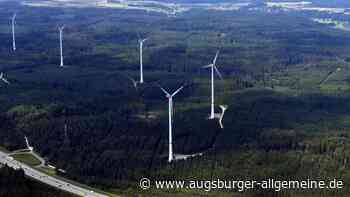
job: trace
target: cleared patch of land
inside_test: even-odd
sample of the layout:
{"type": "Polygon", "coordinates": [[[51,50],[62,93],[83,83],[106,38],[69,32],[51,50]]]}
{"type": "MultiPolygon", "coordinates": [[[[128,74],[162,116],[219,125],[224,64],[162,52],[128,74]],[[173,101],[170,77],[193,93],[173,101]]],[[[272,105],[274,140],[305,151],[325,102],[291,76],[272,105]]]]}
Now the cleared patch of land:
{"type": "Polygon", "coordinates": [[[21,154],[16,154],[11,156],[16,160],[24,163],[31,166],[36,166],[41,164],[41,162],[36,158],[32,155],[27,153],[19,153],[21,154]]]}

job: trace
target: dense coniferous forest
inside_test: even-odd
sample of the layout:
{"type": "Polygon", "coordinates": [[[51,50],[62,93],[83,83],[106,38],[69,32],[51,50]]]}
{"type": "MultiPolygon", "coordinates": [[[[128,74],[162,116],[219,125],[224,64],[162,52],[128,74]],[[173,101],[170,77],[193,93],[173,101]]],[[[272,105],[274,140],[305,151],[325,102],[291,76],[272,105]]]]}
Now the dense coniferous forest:
{"type": "MultiPolygon", "coordinates": [[[[193,10],[172,18],[161,14],[130,10],[83,8],[54,8],[24,7],[12,2],[2,2],[0,8],[0,71],[4,72],[11,84],[0,84],[0,146],[12,151],[25,147],[24,136],[28,137],[35,150],[58,169],[64,169],[66,173],[56,172],[61,176],[124,196],[178,196],[317,197],[321,196],[336,197],[349,196],[350,167],[349,160],[350,96],[349,88],[350,32],[316,23],[309,18],[322,17],[331,17],[335,19],[350,20],[349,16],[304,12],[275,12],[251,11],[243,9],[232,12],[193,10]],[[257,190],[244,192],[232,191],[184,191],[143,191],[138,188],[138,180],[143,177],[154,179],[242,179],[246,180],[270,178],[281,179],[342,179],[345,183],[345,188],[341,190],[284,191],[280,192],[257,190]],[[158,85],[172,91],[185,84],[184,90],[175,97],[174,152],[184,154],[203,153],[203,156],[167,164],[168,123],[167,100],[158,85]],[[210,107],[210,70],[200,69],[211,62],[219,49],[218,67],[223,75],[223,80],[216,78],[216,103],[229,105],[224,118],[224,129],[220,128],[217,120],[207,120],[210,107]],[[134,88],[129,78],[138,79],[138,37],[149,37],[144,46],[145,83],[134,88]],[[64,35],[65,68],[59,68],[59,50],[57,25],[66,24],[64,35]],[[12,53],[9,22],[13,12],[17,12],[17,51],[12,53]]],[[[23,178],[23,174],[1,167],[0,174],[9,174],[20,189],[13,192],[34,191],[33,196],[65,196],[23,178]]]]}
{"type": "Polygon", "coordinates": [[[47,196],[54,197],[76,197],[70,194],[59,191],[50,187],[31,180],[26,178],[23,171],[18,170],[14,170],[6,166],[2,166],[0,169],[0,197],[12,197],[16,196],[29,197],[49,197],[47,196]]]}

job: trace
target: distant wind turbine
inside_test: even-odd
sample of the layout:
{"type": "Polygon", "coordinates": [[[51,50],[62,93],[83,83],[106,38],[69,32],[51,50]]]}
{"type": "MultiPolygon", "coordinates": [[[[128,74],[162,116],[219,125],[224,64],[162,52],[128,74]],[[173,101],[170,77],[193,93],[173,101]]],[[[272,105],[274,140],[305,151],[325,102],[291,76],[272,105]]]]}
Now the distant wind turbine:
{"type": "Polygon", "coordinates": [[[65,122],[64,127],[64,144],[69,144],[70,142],[68,134],[68,126],[65,122]]]}
{"type": "Polygon", "coordinates": [[[219,123],[222,130],[224,128],[223,123],[222,121],[226,110],[227,110],[228,106],[226,105],[220,105],[220,107],[222,111],[222,114],[221,112],[219,119],[219,123]]]}
{"type": "Polygon", "coordinates": [[[15,32],[15,26],[16,20],[15,22],[16,17],[16,13],[14,13],[11,19],[12,27],[12,37],[13,41],[12,45],[13,51],[16,51],[16,47],[15,32]]]}
{"type": "Polygon", "coordinates": [[[320,85],[322,85],[329,81],[329,79],[335,75],[336,73],[341,71],[343,69],[339,67],[334,70],[326,74],[328,75],[320,82],[320,85]]]}
{"type": "Polygon", "coordinates": [[[63,67],[64,66],[63,59],[63,31],[65,27],[66,26],[60,26],[62,27],[58,27],[59,31],[60,45],[60,67],[63,67]]]}
{"type": "Polygon", "coordinates": [[[139,59],[140,63],[140,84],[144,83],[143,72],[143,43],[147,40],[149,39],[147,38],[145,39],[139,39],[139,53],[140,55],[139,54],[140,61],[139,59]]]}
{"type": "Polygon", "coordinates": [[[173,161],[174,159],[173,149],[172,130],[172,121],[174,108],[173,105],[173,97],[183,89],[183,86],[180,87],[180,88],[176,90],[173,94],[171,94],[161,87],[161,90],[165,93],[167,98],[168,98],[169,122],[169,150],[168,161],[169,163],[173,161]]]}
{"type": "Polygon", "coordinates": [[[216,62],[219,54],[219,52],[218,50],[212,63],[208,65],[203,67],[204,68],[211,68],[211,110],[210,114],[209,119],[214,119],[215,117],[215,103],[214,86],[214,70],[221,79],[222,79],[222,75],[221,74],[216,66],[216,62]]]}
{"type": "Polygon", "coordinates": [[[0,80],[7,84],[11,84],[10,83],[4,76],[4,74],[2,71],[0,74],[0,80]]]}

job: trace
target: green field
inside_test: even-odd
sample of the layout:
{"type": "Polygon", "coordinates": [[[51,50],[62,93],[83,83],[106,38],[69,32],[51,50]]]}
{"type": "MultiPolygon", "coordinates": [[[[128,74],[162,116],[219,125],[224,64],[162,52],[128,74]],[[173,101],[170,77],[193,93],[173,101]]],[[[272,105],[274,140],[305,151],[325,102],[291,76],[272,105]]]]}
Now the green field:
{"type": "Polygon", "coordinates": [[[36,158],[32,155],[28,153],[17,153],[19,154],[10,155],[16,160],[22,162],[30,166],[36,166],[41,164],[41,162],[36,158]]]}

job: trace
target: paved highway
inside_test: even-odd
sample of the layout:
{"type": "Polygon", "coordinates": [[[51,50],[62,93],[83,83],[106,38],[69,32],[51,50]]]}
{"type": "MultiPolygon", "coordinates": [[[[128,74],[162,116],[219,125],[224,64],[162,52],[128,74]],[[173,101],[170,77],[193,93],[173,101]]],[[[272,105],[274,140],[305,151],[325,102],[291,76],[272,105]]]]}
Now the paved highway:
{"type": "Polygon", "coordinates": [[[25,173],[25,175],[30,177],[36,180],[54,187],[60,190],[63,190],[80,196],[89,197],[109,197],[106,195],[100,194],[80,187],[64,181],[58,179],[47,175],[27,165],[22,163],[15,160],[10,156],[9,156],[5,153],[0,151],[0,162],[1,164],[5,164],[10,167],[14,169],[23,169],[25,173]]]}

